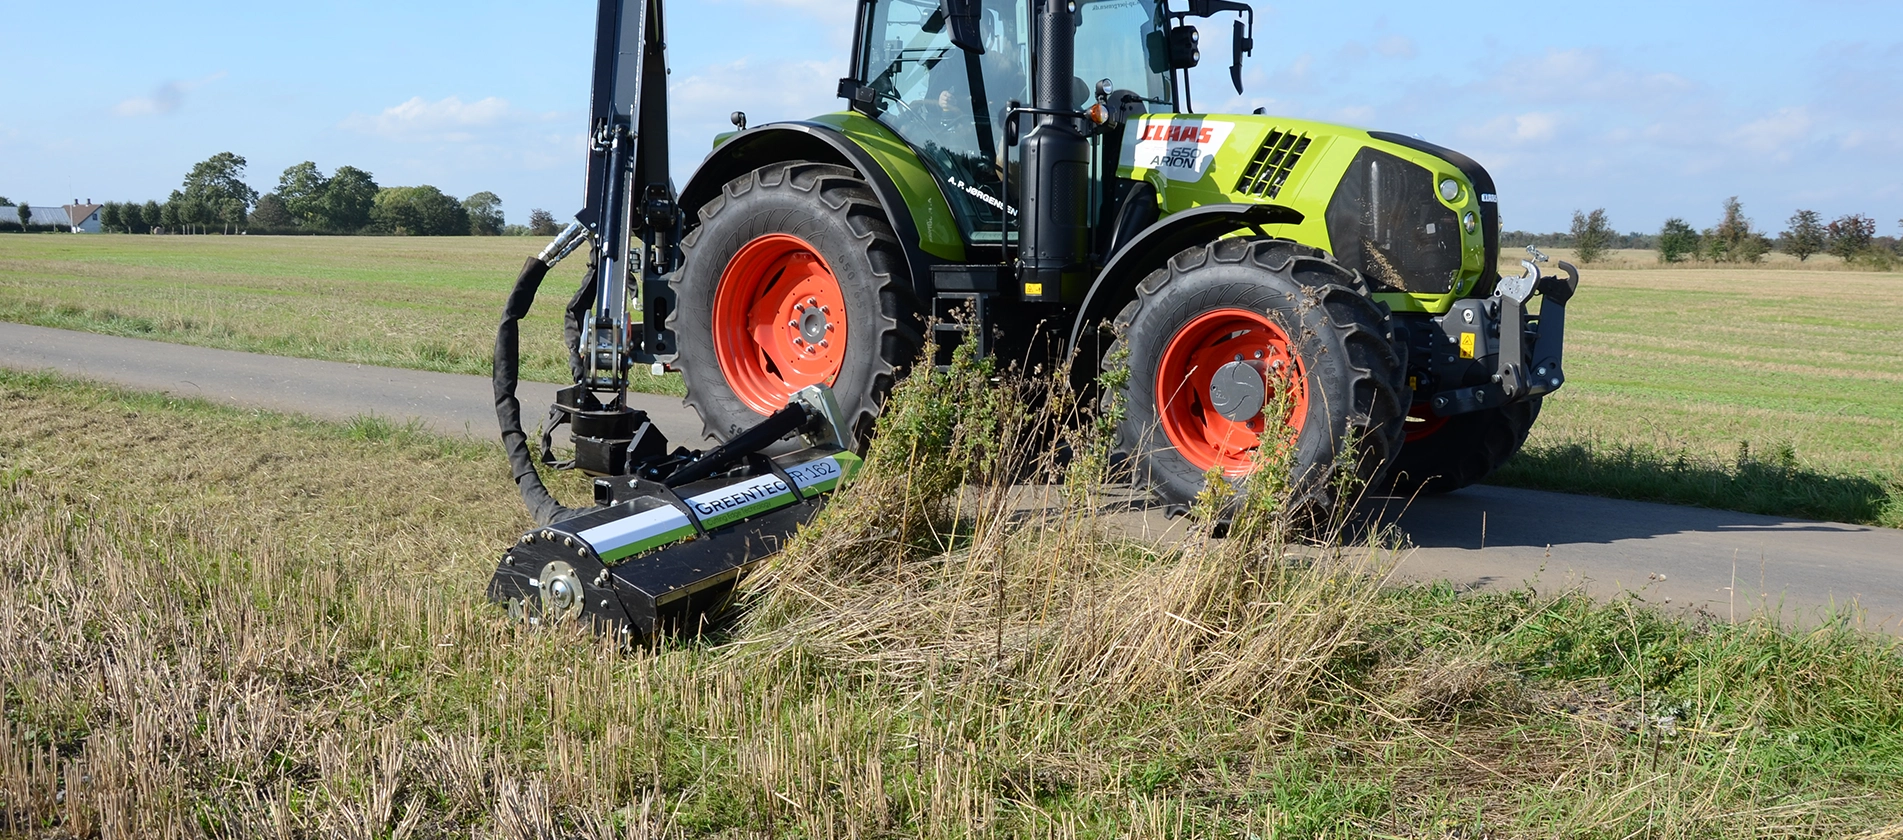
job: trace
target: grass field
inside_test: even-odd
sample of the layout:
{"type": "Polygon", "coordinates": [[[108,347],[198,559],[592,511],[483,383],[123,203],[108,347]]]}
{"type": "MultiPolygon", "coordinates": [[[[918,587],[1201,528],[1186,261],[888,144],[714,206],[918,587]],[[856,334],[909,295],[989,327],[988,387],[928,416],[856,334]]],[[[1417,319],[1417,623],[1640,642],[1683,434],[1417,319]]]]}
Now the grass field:
{"type": "Polygon", "coordinates": [[[1903,273],[1797,269],[1793,267],[1620,267],[1618,262],[1582,269],[1581,289],[1568,311],[1568,386],[1547,401],[1526,451],[1495,483],[1903,526],[1903,348],[1903,273]]]}
{"type": "MultiPolygon", "coordinates": [[[[380,237],[74,236],[0,236],[0,320],[229,349],[487,376],[500,311],[523,262],[543,246],[542,239],[485,237],[423,238],[380,237]]],[[[561,314],[579,279],[583,261],[569,260],[545,282],[532,315],[522,323],[523,377],[537,381],[566,382],[570,380],[560,348],[561,314]]],[[[677,378],[654,378],[636,370],[636,386],[659,393],[680,393],[677,378]]]]}
{"type": "MultiPolygon", "coordinates": [[[[1903,527],[1903,307],[1903,273],[1849,272],[1825,257],[1802,269],[1780,255],[1758,267],[1659,267],[1648,252],[1617,252],[1587,269],[1568,324],[1570,384],[1548,402],[1527,453],[1494,480],[1498,483],[1903,527]]],[[[0,236],[0,319],[236,349],[478,374],[487,373],[494,323],[514,272],[540,242],[518,239],[63,236],[0,236]]],[[[523,336],[525,376],[565,382],[558,346],[559,310],[571,290],[574,271],[566,266],[548,284],[523,336]]],[[[642,379],[639,388],[678,394],[677,378],[642,379]]]]}
{"type": "MultiPolygon", "coordinates": [[[[1459,595],[1446,587],[1383,587],[1384,553],[1354,545],[1293,561],[1271,528],[1159,551],[1107,537],[1085,503],[1043,523],[1011,524],[993,488],[962,508],[932,490],[958,484],[934,451],[929,465],[891,455],[917,451],[893,436],[858,483],[753,586],[753,611],[722,636],[625,654],[577,633],[515,626],[480,598],[497,553],[527,524],[494,446],[431,438],[369,420],[338,427],[0,371],[0,707],[0,835],[30,837],[434,837],[1692,838],[1897,837],[1903,825],[1903,650],[1831,622],[1802,635],[1757,620],[1707,625],[1662,617],[1628,600],[1605,604],[1554,594],[1459,595]],[[116,433],[75,444],[70,417],[110,418],[116,433]]],[[[983,380],[956,389],[914,378],[899,427],[913,436],[993,393],[983,380]]],[[[990,446],[996,429],[965,432],[990,446]]]]}

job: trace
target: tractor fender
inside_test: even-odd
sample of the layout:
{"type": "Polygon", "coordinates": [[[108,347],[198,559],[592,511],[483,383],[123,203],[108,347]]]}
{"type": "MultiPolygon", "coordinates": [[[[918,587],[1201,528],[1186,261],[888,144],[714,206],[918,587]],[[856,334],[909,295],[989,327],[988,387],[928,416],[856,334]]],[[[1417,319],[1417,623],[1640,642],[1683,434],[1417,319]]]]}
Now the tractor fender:
{"type": "Polygon", "coordinates": [[[1086,344],[1101,324],[1113,317],[1135,295],[1139,282],[1178,253],[1195,245],[1209,243],[1240,229],[1253,228],[1260,234],[1262,225],[1298,225],[1305,216],[1295,209],[1275,204],[1228,204],[1206,205],[1174,213],[1150,225],[1117,249],[1088,290],[1069,336],[1068,349],[1074,355],[1073,368],[1087,380],[1093,378],[1100,358],[1086,344]]]}
{"type": "MultiPolygon", "coordinates": [[[[908,160],[881,160],[895,155],[876,156],[836,127],[813,121],[769,123],[732,134],[705,158],[680,193],[679,206],[690,229],[698,224],[698,211],[717,196],[726,183],[763,167],[794,161],[827,162],[849,167],[864,177],[903,245],[913,287],[921,300],[929,300],[933,294],[931,265],[946,261],[923,250],[918,221],[911,206],[887,167],[909,165],[924,169],[915,156],[908,160]]],[[[949,207],[941,194],[935,196],[949,219],[949,207]]],[[[959,252],[949,258],[962,259],[962,242],[956,242],[959,252]]]]}

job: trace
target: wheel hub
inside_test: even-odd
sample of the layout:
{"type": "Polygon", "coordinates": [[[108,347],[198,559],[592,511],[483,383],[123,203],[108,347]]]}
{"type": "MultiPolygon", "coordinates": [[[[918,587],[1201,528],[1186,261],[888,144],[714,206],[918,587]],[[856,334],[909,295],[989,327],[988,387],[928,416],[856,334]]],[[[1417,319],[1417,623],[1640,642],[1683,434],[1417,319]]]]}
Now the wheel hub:
{"type": "Polygon", "coordinates": [[[827,327],[829,322],[824,308],[811,304],[817,301],[811,301],[805,308],[799,319],[799,330],[804,341],[809,345],[816,345],[827,338],[827,327]]]}
{"type": "Polygon", "coordinates": [[[1287,407],[1287,415],[1279,420],[1292,436],[1299,436],[1309,407],[1305,381],[1293,340],[1266,313],[1253,309],[1223,308],[1204,313],[1178,329],[1165,345],[1156,373],[1157,408],[1163,432],[1177,452],[1199,470],[1220,469],[1226,476],[1237,477],[1250,473],[1262,434],[1270,427],[1263,409],[1273,401],[1287,407]]]}
{"type": "Polygon", "coordinates": [[[1211,404],[1222,417],[1235,422],[1247,422],[1260,413],[1266,401],[1266,383],[1259,369],[1252,363],[1239,359],[1220,367],[1211,379],[1209,394],[1211,404]]]}
{"type": "Polygon", "coordinates": [[[797,236],[770,233],[746,244],[732,257],[716,288],[714,307],[714,349],[723,375],[739,399],[759,414],[771,414],[801,389],[812,384],[834,385],[846,359],[847,318],[844,293],[837,277],[812,245],[797,236]]]}

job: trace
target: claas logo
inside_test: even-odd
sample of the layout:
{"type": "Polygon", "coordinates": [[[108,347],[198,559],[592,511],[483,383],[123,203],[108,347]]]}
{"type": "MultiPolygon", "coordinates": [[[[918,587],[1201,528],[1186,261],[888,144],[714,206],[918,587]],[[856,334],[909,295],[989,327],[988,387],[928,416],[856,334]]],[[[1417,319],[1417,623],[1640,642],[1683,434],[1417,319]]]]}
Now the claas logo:
{"type": "Polygon", "coordinates": [[[1205,144],[1213,141],[1214,128],[1192,125],[1158,124],[1150,124],[1145,126],[1140,141],[1191,142],[1205,144]]]}

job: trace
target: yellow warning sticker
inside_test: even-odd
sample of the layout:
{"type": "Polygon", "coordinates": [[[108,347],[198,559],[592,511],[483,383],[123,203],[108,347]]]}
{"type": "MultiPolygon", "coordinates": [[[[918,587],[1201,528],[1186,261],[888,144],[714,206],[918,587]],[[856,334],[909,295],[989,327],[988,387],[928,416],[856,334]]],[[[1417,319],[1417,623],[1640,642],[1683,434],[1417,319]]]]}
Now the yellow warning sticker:
{"type": "Polygon", "coordinates": [[[1028,283],[1024,285],[1024,293],[1028,296],[1041,296],[1043,293],[1041,283],[1028,283]]]}
{"type": "Polygon", "coordinates": [[[1470,332],[1462,332],[1459,338],[1459,357],[1465,359],[1475,359],[1476,333],[1470,332]]]}

